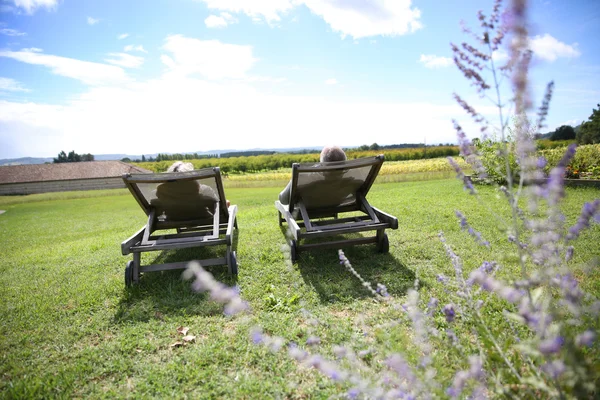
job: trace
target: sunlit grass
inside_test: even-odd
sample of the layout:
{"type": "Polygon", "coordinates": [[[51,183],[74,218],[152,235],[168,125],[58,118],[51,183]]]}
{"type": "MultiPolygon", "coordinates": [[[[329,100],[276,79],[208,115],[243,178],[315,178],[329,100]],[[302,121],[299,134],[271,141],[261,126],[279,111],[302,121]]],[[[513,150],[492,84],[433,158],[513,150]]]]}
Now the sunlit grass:
{"type": "MultiPolygon", "coordinates": [[[[323,344],[316,350],[330,357],[332,344],[347,344],[358,351],[368,347],[383,352],[410,349],[411,332],[404,324],[380,332],[378,342],[361,332],[398,316],[398,311],[375,303],[367,291],[339,263],[335,249],[301,253],[298,263],[290,266],[273,204],[281,187],[251,188],[226,188],[226,196],[239,207],[238,279],[228,277],[223,267],[210,267],[216,278],[230,285],[237,284],[252,308],[253,315],[232,318],[223,316],[221,308],[202,294],[193,293],[178,271],[150,273],[142,277],[140,285],[128,290],[124,286],[123,274],[126,261],[131,258],[120,255],[120,243],[145,223],[145,215],[127,190],[78,192],[76,199],[71,193],[25,196],[4,204],[5,213],[0,215],[0,287],[0,355],[0,398],[102,397],[279,398],[329,398],[342,389],[312,369],[300,366],[283,354],[274,354],[252,344],[247,336],[254,325],[261,325],[266,331],[303,345],[310,334],[319,335],[323,344]],[[178,349],[170,346],[181,337],[176,328],[188,326],[197,340],[178,349]]],[[[423,297],[435,296],[443,303],[447,294],[435,275],[453,273],[453,269],[436,235],[443,229],[448,242],[463,258],[466,273],[478,266],[481,259],[496,259],[502,262],[501,275],[510,276],[518,270],[508,242],[476,200],[464,192],[459,181],[451,180],[375,184],[368,195],[369,203],[398,217],[400,229],[389,232],[390,254],[378,254],[372,245],[345,249],[354,267],[367,281],[383,283],[400,302],[418,276],[423,297]],[[473,245],[467,233],[460,230],[453,211],[458,209],[464,212],[492,245],[491,250],[473,245]]],[[[596,225],[576,243],[573,265],[576,270],[585,269],[587,260],[600,256],[600,226],[596,225]]],[[[565,210],[568,225],[575,221],[583,203],[599,196],[598,189],[568,189],[565,210]]],[[[205,255],[204,249],[145,254],[146,261],[167,261],[205,255]]],[[[600,278],[597,271],[580,283],[592,294],[600,295],[600,278]]],[[[482,198],[495,206],[506,203],[491,187],[481,187],[482,198]]],[[[435,361],[444,363],[444,349],[440,349],[435,361]]]]}

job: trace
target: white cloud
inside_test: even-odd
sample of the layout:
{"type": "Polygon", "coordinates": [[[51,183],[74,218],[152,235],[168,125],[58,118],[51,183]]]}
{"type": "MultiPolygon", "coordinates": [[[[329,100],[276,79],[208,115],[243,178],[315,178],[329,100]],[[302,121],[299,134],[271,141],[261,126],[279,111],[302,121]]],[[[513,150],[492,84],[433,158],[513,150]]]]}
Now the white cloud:
{"type": "Polygon", "coordinates": [[[509,57],[507,52],[502,49],[498,49],[500,50],[497,50],[492,53],[492,57],[493,61],[500,62],[502,62],[508,60],[509,57]]]}
{"type": "Polygon", "coordinates": [[[426,67],[432,69],[438,68],[442,68],[450,66],[453,64],[453,59],[448,57],[444,57],[433,55],[427,55],[421,54],[419,61],[426,67]]]}
{"type": "Polygon", "coordinates": [[[54,74],[75,79],[90,85],[104,85],[119,82],[126,82],[128,79],[123,69],[115,66],[104,64],[85,61],[59,56],[43,54],[41,50],[36,48],[30,48],[15,52],[11,51],[0,51],[0,57],[6,57],[29,64],[46,66],[51,69],[54,74]]]}
{"type": "Polygon", "coordinates": [[[581,119],[571,119],[557,125],[557,127],[559,127],[565,125],[575,127],[579,125],[583,122],[581,119]]]}
{"type": "Polygon", "coordinates": [[[126,45],[123,50],[127,52],[136,51],[144,53],[148,53],[144,48],[142,45],[134,46],[136,45],[126,45]]]}
{"type": "Polygon", "coordinates": [[[185,37],[181,35],[172,35],[167,37],[163,49],[172,54],[161,56],[161,60],[169,68],[171,73],[184,76],[198,73],[209,79],[234,78],[245,78],[248,70],[257,62],[252,53],[252,46],[225,44],[215,40],[202,40],[185,37]]]}
{"type": "Polygon", "coordinates": [[[129,37],[129,33],[124,33],[117,36],[118,41],[119,40],[122,40],[128,37],[129,37]]]}
{"type": "Polygon", "coordinates": [[[25,10],[29,15],[36,11],[36,9],[41,8],[52,9],[56,7],[58,0],[13,0],[15,6],[25,10]]]}
{"type": "Polygon", "coordinates": [[[251,17],[255,22],[264,21],[270,24],[278,23],[281,20],[280,15],[285,13],[292,9],[297,0],[255,0],[251,1],[245,0],[199,0],[205,3],[209,9],[215,9],[235,13],[242,13],[251,17]]]}
{"type": "Polygon", "coordinates": [[[577,49],[577,43],[569,45],[559,41],[550,35],[546,34],[542,36],[538,35],[530,39],[530,47],[537,56],[547,61],[553,62],[558,58],[572,58],[580,56],[581,53],[577,49]]]}
{"type": "Polygon", "coordinates": [[[134,56],[129,54],[123,53],[109,53],[108,56],[112,58],[105,59],[106,62],[123,67],[128,68],[137,68],[141,66],[144,61],[144,57],[134,56]]]}
{"type": "Polygon", "coordinates": [[[27,34],[14,29],[8,28],[3,28],[1,29],[0,30],[0,34],[13,37],[22,36],[26,35],[27,34]]]}
{"type": "Polygon", "coordinates": [[[221,12],[219,16],[211,15],[205,19],[205,25],[209,28],[223,28],[230,24],[238,23],[238,20],[230,14],[226,12],[221,12]]]}
{"type": "Polygon", "coordinates": [[[87,19],[87,23],[90,25],[94,25],[100,22],[100,20],[92,17],[90,17],[88,15],[87,19]]]}
{"type": "Polygon", "coordinates": [[[23,88],[19,82],[13,79],[9,78],[0,77],[0,92],[4,91],[21,92],[29,92],[30,90],[23,88]]]}
{"type": "Polygon", "coordinates": [[[330,78],[325,81],[326,86],[327,85],[336,85],[338,83],[337,79],[333,78],[330,78]]]}
{"type": "Polygon", "coordinates": [[[376,0],[368,2],[355,1],[349,2],[344,2],[337,0],[303,0],[304,4],[314,13],[324,19],[334,31],[340,32],[343,37],[347,35],[351,36],[355,39],[374,36],[397,36],[414,32],[422,27],[420,20],[420,9],[412,7],[411,0],[376,0]]]}
{"type": "Polygon", "coordinates": [[[344,38],[347,34],[355,39],[374,36],[396,36],[414,32],[422,27],[420,20],[420,10],[412,5],[412,0],[382,0],[360,1],[322,0],[257,0],[253,1],[243,0],[201,0],[211,9],[245,14],[251,17],[253,21],[265,21],[271,25],[278,23],[282,16],[295,7],[302,4],[309,8],[311,12],[324,19],[334,31],[339,32],[344,38]]]}
{"type": "MultiPolygon", "coordinates": [[[[368,141],[383,144],[422,142],[422,138],[407,132],[427,132],[427,143],[454,142],[455,134],[450,121],[452,117],[462,114],[462,109],[454,104],[408,103],[394,103],[310,96],[274,95],[259,91],[251,85],[241,82],[217,82],[167,74],[154,80],[110,87],[94,87],[66,105],[54,105],[0,101],[0,141],[12,138],[12,156],[56,155],[62,148],[74,148],[94,154],[125,152],[134,154],[164,152],[199,151],[222,148],[224,143],[233,143],[236,149],[318,146],[333,143],[348,146],[365,144],[364,132],[373,132],[368,141]],[[23,139],[18,145],[19,132],[28,132],[26,138],[39,137],[39,140],[23,139]],[[142,141],[130,132],[144,132],[142,141]],[[404,127],[398,132],[399,122],[404,127]],[[308,114],[312,118],[301,118],[308,114]]],[[[468,131],[469,123],[462,126],[468,131]]],[[[6,150],[0,149],[0,156],[6,150]]]]}

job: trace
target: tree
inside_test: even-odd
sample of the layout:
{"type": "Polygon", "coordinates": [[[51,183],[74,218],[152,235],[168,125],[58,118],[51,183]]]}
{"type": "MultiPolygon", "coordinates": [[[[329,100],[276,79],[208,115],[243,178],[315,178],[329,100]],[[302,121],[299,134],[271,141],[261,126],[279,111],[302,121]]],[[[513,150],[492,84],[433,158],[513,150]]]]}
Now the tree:
{"type": "Polygon", "coordinates": [[[67,156],[65,152],[63,151],[61,151],[58,155],[58,157],[53,159],[53,163],[63,163],[68,162],[67,156]]]}
{"type": "Polygon", "coordinates": [[[576,140],[580,144],[587,144],[600,143],[600,104],[598,104],[598,109],[594,109],[591,115],[588,120],[582,124],[577,134],[576,140]]]}
{"type": "Polygon", "coordinates": [[[75,162],[90,161],[94,161],[94,156],[89,153],[80,155],[71,150],[68,155],[62,150],[58,155],[58,157],[53,159],[53,163],[60,163],[75,162]]]}
{"type": "Polygon", "coordinates": [[[131,159],[127,157],[126,157],[122,159],[121,160],[121,161],[127,163],[131,163],[131,159]]]}
{"type": "Polygon", "coordinates": [[[144,155],[142,155],[141,161],[144,162],[146,162],[146,159],[144,155]]]}
{"type": "Polygon", "coordinates": [[[574,129],[572,126],[566,125],[562,125],[551,135],[550,140],[554,141],[561,140],[571,140],[576,138],[576,134],[574,129]]]}

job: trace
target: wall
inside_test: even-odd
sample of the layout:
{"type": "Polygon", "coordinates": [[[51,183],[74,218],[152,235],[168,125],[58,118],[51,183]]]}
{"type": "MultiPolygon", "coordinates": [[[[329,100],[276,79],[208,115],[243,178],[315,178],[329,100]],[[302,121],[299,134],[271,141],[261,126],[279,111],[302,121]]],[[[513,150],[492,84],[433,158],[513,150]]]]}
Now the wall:
{"type": "Polygon", "coordinates": [[[120,188],[125,188],[125,185],[121,177],[116,177],[112,178],[103,178],[81,179],[68,180],[16,183],[0,184],[0,195],[19,195],[39,193],[68,191],[91,190],[109,189],[120,188]]]}

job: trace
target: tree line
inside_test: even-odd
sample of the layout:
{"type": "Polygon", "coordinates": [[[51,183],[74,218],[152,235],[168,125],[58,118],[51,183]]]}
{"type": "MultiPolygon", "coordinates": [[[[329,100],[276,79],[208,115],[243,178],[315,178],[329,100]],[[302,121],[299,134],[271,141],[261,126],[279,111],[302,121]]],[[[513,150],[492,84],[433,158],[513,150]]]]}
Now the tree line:
{"type": "MultiPolygon", "coordinates": [[[[293,163],[310,163],[319,161],[320,151],[312,150],[312,152],[300,153],[277,153],[247,156],[192,159],[187,159],[193,164],[195,169],[211,167],[218,165],[222,172],[229,173],[257,172],[290,168],[293,163]]],[[[352,159],[373,156],[383,153],[387,161],[396,161],[435,158],[450,156],[458,156],[459,150],[457,146],[427,146],[418,148],[364,150],[350,149],[346,151],[348,159],[352,159]]],[[[165,172],[174,160],[163,160],[154,162],[137,163],[140,167],[157,172],[165,172]]]]}
{"type": "Polygon", "coordinates": [[[562,125],[554,131],[543,135],[543,137],[548,137],[551,141],[574,140],[579,144],[591,144],[600,143],[600,104],[598,104],[598,109],[593,109],[592,113],[588,119],[588,120],[575,127],[568,125],[562,125]]]}
{"type": "Polygon", "coordinates": [[[63,150],[58,154],[57,158],[53,158],[53,163],[62,163],[79,162],[94,161],[94,157],[91,153],[83,154],[78,154],[74,151],[70,151],[67,155],[63,150]]]}

